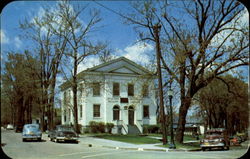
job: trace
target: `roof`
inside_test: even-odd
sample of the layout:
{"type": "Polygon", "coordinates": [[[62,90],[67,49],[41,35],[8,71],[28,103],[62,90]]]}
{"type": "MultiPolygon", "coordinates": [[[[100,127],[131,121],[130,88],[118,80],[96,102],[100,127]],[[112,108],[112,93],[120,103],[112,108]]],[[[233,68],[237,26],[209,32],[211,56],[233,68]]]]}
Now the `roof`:
{"type": "MultiPolygon", "coordinates": [[[[119,58],[106,62],[88,69],[84,70],[77,74],[78,77],[76,78],[80,79],[83,76],[87,74],[96,73],[116,74],[130,75],[148,75],[153,76],[153,73],[148,70],[140,65],[124,57],[119,57],[119,58]]],[[[67,81],[60,86],[61,90],[65,89],[70,87],[70,83],[71,82],[67,81]]]]}

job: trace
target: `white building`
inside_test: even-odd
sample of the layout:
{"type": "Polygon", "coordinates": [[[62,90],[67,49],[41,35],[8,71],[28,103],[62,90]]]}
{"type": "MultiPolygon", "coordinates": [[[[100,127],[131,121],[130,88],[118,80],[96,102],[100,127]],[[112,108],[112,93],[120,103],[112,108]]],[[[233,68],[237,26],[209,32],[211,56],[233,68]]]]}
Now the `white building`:
{"type": "MultiPolygon", "coordinates": [[[[120,133],[124,134],[133,133],[142,133],[142,125],[151,125],[156,124],[156,109],[157,109],[155,96],[154,77],[148,70],[124,57],[120,57],[120,58],[110,61],[86,70],[78,74],[78,112],[79,124],[87,127],[90,121],[101,121],[105,123],[114,123],[115,127],[112,129],[112,133],[120,133]]],[[[68,124],[73,123],[73,114],[72,110],[73,106],[73,95],[72,90],[66,82],[61,86],[62,96],[62,124],[68,124]]]]}

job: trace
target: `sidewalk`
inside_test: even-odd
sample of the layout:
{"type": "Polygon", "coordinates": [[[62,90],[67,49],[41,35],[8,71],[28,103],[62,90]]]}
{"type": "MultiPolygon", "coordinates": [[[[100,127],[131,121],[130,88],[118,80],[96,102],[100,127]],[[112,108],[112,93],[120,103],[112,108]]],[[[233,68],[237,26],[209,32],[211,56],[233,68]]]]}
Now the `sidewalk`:
{"type": "Polygon", "coordinates": [[[87,144],[88,146],[99,147],[104,147],[116,149],[136,150],[141,151],[161,151],[165,152],[174,151],[187,151],[187,149],[172,149],[161,147],[156,146],[156,145],[160,145],[160,143],[154,144],[134,144],[122,142],[105,139],[103,139],[81,135],[79,139],[81,144],[87,144]]]}

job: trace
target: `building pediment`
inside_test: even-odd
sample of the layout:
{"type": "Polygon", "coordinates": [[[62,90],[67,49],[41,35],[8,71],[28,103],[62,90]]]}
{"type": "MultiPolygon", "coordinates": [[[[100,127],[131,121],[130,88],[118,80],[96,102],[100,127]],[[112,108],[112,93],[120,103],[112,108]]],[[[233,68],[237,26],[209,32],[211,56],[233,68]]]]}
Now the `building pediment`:
{"type": "Polygon", "coordinates": [[[110,73],[114,73],[129,74],[140,75],[151,74],[151,72],[139,65],[128,59],[124,57],[120,57],[120,58],[113,60],[110,61],[97,66],[90,68],[83,72],[95,72],[110,73]]]}

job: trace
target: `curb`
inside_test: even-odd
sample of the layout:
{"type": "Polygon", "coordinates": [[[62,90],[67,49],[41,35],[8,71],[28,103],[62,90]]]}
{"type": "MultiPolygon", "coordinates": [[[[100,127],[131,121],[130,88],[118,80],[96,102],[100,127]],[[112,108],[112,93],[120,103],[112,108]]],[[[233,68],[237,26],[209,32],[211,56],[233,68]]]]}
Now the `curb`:
{"type": "Polygon", "coordinates": [[[193,151],[197,151],[195,150],[180,149],[160,149],[146,148],[135,148],[121,147],[107,146],[102,146],[102,147],[114,149],[129,150],[145,151],[154,151],[169,152],[184,152],[193,151]]]}

